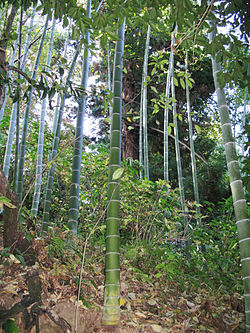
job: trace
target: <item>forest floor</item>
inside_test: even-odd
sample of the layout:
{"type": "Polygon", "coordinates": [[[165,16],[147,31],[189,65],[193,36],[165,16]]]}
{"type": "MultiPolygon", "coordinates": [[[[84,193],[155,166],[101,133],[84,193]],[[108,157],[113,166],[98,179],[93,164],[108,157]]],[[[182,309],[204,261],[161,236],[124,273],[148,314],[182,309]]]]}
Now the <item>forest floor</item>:
{"type": "MultiPolygon", "coordinates": [[[[39,330],[34,326],[30,329],[25,329],[25,323],[23,312],[11,317],[15,319],[18,330],[3,330],[3,332],[33,332],[49,333],[72,332],[84,333],[103,332],[140,333],[161,332],[216,332],[221,333],[244,332],[244,317],[243,298],[238,294],[226,294],[219,291],[213,294],[207,288],[194,290],[187,287],[186,290],[180,289],[174,280],[170,281],[165,278],[153,279],[142,274],[132,266],[129,260],[122,258],[121,271],[121,322],[119,327],[105,327],[101,325],[104,283],[103,249],[89,249],[86,258],[82,276],[80,300],[77,305],[78,284],[81,264],[81,254],[60,253],[60,248],[56,245],[51,253],[51,246],[42,239],[32,240],[36,256],[36,263],[31,267],[25,266],[21,257],[17,258],[13,255],[2,255],[0,266],[1,273],[0,292],[0,310],[9,309],[15,304],[21,301],[22,297],[28,293],[26,277],[29,270],[36,270],[39,274],[42,287],[41,297],[44,310],[39,314],[39,330]],[[73,329],[77,310],[77,331],[73,329]]],[[[31,306],[26,309],[32,313],[31,306]]]]}

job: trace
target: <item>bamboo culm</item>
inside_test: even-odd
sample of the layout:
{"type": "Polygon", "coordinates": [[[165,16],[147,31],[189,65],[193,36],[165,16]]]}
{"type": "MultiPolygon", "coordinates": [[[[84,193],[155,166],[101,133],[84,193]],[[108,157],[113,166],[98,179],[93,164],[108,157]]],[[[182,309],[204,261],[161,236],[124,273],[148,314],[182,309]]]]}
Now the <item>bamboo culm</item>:
{"type": "Polygon", "coordinates": [[[113,179],[114,172],[121,167],[121,127],[122,105],[122,61],[124,46],[125,20],[118,30],[118,35],[119,39],[116,43],[114,65],[114,78],[113,82],[114,88],[113,107],[111,119],[109,168],[108,187],[108,204],[106,222],[106,244],[105,267],[105,278],[104,301],[103,314],[102,321],[103,325],[118,325],[120,321],[120,230],[120,179],[113,179]]]}
{"type": "Polygon", "coordinates": [[[168,75],[167,73],[166,89],[165,93],[166,97],[166,104],[164,112],[164,180],[169,181],[169,177],[168,156],[168,127],[169,119],[168,121],[169,101],[171,82],[171,77],[173,65],[173,60],[174,56],[173,53],[173,49],[175,42],[175,36],[177,32],[177,23],[175,29],[171,42],[171,46],[169,62],[168,75]]]}
{"type": "MultiPolygon", "coordinates": [[[[189,87],[187,81],[187,76],[186,76],[186,92],[187,112],[188,116],[189,132],[190,148],[191,152],[191,156],[192,174],[193,180],[194,196],[196,204],[197,221],[198,222],[200,223],[200,205],[199,194],[198,185],[197,172],[196,163],[195,152],[193,136],[193,129],[192,125],[191,108],[190,100],[189,87]]],[[[185,66],[186,74],[187,75],[188,74],[188,53],[186,52],[185,66]]]]}
{"type": "MultiPolygon", "coordinates": [[[[10,65],[13,66],[14,64],[15,59],[16,55],[17,48],[19,40],[20,28],[20,23],[17,28],[17,32],[18,36],[14,43],[14,46],[12,55],[10,61],[10,65]]],[[[1,122],[3,118],[6,105],[7,101],[8,92],[9,86],[7,83],[5,86],[5,94],[4,98],[3,103],[0,110],[0,122],[1,122]]],[[[12,72],[10,69],[8,72],[8,79],[10,79],[12,72]]]]}
{"type": "MultiPolygon", "coordinates": [[[[250,333],[250,224],[243,185],[241,180],[240,169],[236,151],[235,143],[233,138],[231,122],[230,119],[224,90],[220,85],[218,78],[218,73],[221,69],[215,55],[211,57],[212,59],[212,66],[214,81],[221,124],[223,140],[225,151],[228,171],[233,200],[234,209],[238,234],[240,252],[242,275],[244,290],[245,311],[246,321],[246,333],[250,333]]],[[[213,42],[216,31],[216,27],[212,24],[214,29],[210,34],[210,42],[213,42]]]]}
{"type": "MultiPolygon", "coordinates": [[[[58,118],[59,111],[60,105],[60,94],[57,95],[57,100],[55,110],[54,116],[53,119],[52,132],[55,136],[56,129],[58,118]]],[[[72,23],[71,20],[68,28],[68,32],[64,47],[64,53],[63,57],[66,58],[67,56],[68,47],[69,41],[71,30],[71,25],[72,23]]],[[[63,66],[62,66],[63,68],[65,67],[63,66]]]]}
{"type": "Polygon", "coordinates": [[[150,25],[148,25],[146,41],[145,45],[144,60],[142,78],[141,90],[140,113],[140,120],[139,143],[139,154],[140,174],[140,178],[143,178],[143,174],[145,178],[149,179],[149,175],[148,152],[148,146],[147,123],[147,80],[146,80],[148,68],[148,60],[149,46],[151,29],[150,25]],[[141,169],[144,164],[144,173],[141,169]],[[143,155],[143,151],[144,153],[144,158],[143,155]]]}
{"type": "MultiPolygon", "coordinates": [[[[174,134],[175,138],[176,162],[177,166],[178,179],[180,195],[183,218],[185,230],[185,235],[188,235],[188,222],[185,205],[185,194],[184,189],[183,178],[181,160],[178,131],[178,125],[176,107],[176,102],[174,101],[172,105],[173,111],[174,134]]],[[[174,74],[174,63],[173,61],[172,73],[171,82],[172,92],[172,96],[175,101],[175,95],[174,74]]]]}
{"type": "MultiPolygon", "coordinates": [[[[88,81],[89,65],[89,54],[90,34],[87,28],[85,37],[86,43],[84,50],[84,58],[82,68],[82,73],[81,86],[84,91],[80,97],[78,111],[77,116],[75,137],[74,146],[72,166],[72,173],[70,190],[69,209],[69,217],[68,226],[72,233],[76,235],[77,233],[78,222],[79,208],[79,195],[80,177],[82,156],[83,134],[84,123],[84,119],[86,108],[86,93],[88,81]]],[[[87,0],[87,15],[90,19],[91,15],[91,0],[87,0]]]]}
{"type": "Polygon", "coordinates": [[[147,122],[147,80],[146,80],[148,69],[148,60],[149,46],[151,29],[149,24],[148,27],[146,41],[144,58],[143,75],[142,90],[143,94],[142,101],[142,106],[143,112],[142,110],[143,116],[143,137],[144,157],[144,177],[149,180],[149,170],[148,149],[148,143],[147,122]]]}
{"type": "MultiPolygon", "coordinates": [[[[7,180],[9,173],[11,156],[14,137],[15,131],[15,127],[17,111],[17,103],[14,103],[12,109],[10,122],[9,127],[7,140],[4,158],[3,167],[3,171],[7,180]]],[[[21,31],[22,24],[21,23],[22,20],[20,19],[19,25],[17,29],[17,33],[18,35],[16,40],[15,40],[13,53],[10,62],[11,66],[13,66],[17,49],[18,44],[21,31]]],[[[8,85],[7,84],[5,92],[5,96],[3,104],[1,108],[0,117],[0,121],[2,120],[7,100],[8,89],[8,85]]],[[[8,76],[9,79],[11,75],[11,71],[10,70],[8,76]]]]}
{"type": "MultiPolygon", "coordinates": [[[[60,136],[61,126],[64,109],[66,99],[67,95],[65,92],[61,98],[61,99],[58,117],[55,135],[53,142],[52,151],[50,156],[51,156],[50,160],[52,164],[48,172],[47,182],[46,187],[44,203],[42,222],[42,227],[41,229],[42,233],[46,233],[50,224],[50,217],[51,197],[53,189],[54,176],[55,168],[55,160],[57,156],[60,136]]],[[[73,58],[68,74],[66,81],[66,86],[69,86],[69,83],[76,64],[77,59],[81,50],[81,42],[78,46],[73,58]]]]}
{"type": "MultiPolygon", "coordinates": [[[[44,135],[45,121],[47,105],[47,95],[42,101],[41,111],[40,118],[40,122],[38,140],[37,158],[36,173],[35,184],[35,188],[33,197],[31,213],[32,213],[35,218],[37,215],[39,205],[42,177],[42,173],[43,153],[44,135]]],[[[56,21],[55,16],[52,23],[51,32],[51,34],[50,39],[46,65],[48,67],[50,67],[51,61],[54,36],[56,21]]]]}
{"type": "MultiPolygon", "coordinates": [[[[29,97],[25,112],[24,119],[22,134],[21,144],[20,151],[20,156],[18,168],[17,190],[17,194],[20,202],[22,201],[23,187],[23,176],[25,157],[26,140],[27,136],[28,127],[29,115],[30,111],[33,92],[33,88],[31,85],[31,91],[30,89],[29,97]]],[[[44,27],[43,33],[39,47],[38,53],[36,58],[35,65],[33,70],[32,79],[35,80],[39,64],[42,51],[45,38],[47,31],[47,30],[49,18],[47,15],[46,21],[44,27]]]]}

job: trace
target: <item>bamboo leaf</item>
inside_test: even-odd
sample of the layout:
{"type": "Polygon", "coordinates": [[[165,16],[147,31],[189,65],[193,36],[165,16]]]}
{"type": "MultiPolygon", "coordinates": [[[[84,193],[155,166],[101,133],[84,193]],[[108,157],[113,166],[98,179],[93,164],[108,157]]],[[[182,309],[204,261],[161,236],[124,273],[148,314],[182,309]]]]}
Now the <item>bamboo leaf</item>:
{"type": "Polygon", "coordinates": [[[195,125],[195,128],[197,132],[197,134],[200,134],[201,130],[201,128],[197,125],[195,125]]]}
{"type": "Polygon", "coordinates": [[[158,93],[157,89],[153,86],[151,86],[151,89],[157,94],[158,93]]]}
{"type": "Polygon", "coordinates": [[[116,180],[120,178],[122,176],[124,172],[124,168],[121,167],[121,168],[116,169],[114,173],[113,172],[112,180],[116,180]]]}
{"type": "Polygon", "coordinates": [[[172,129],[171,126],[168,126],[168,135],[172,135],[171,134],[172,129]]]}
{"type": "Polygon", "coordinates": [[[179,85],[178,82],[177,78],[175,77],[173,78],[174,82],[174,85],[177,86],[179,85]]]}
{"type": "Polygon", "coordinates": [[[156,71],[156,67],[154,67],[151,73],[152,77],[154,75],[156,71]]]}
{"type": "Polygon", "coordinates": [[[189,79],[186,79],[187,84],[191,89],[193,87],[192,84],[189,79]]]}
{"type": "Polygon", "coordinates": [[[182,88],[185,89],[185,84],[183,78],[180,78],[180,83],[182,88]]]}

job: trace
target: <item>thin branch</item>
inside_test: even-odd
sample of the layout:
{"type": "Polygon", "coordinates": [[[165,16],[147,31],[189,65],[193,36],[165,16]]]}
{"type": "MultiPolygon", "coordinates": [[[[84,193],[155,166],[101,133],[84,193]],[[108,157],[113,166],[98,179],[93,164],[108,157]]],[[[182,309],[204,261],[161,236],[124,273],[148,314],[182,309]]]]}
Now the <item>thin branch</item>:
{"type": "MultiPolygon", "coordinates": [[[[12,66],[8,65],[7,68],[9,70],[15,71],[16,72],[23,76],[30,84],[32,80],[31,79],[27,74],[20,69],[14,66],[12,66]]],[[[6,71],[6,68],[5,69],[6,71]]]]}
{"type": "MultiPolygon", "coordinates": [[[[190,147],[186,144],[183,142],[179,140],[178,140],[181,145],[182,145],[190,151],[191,151],[190,147]]],[[[194,154],[207,165],[209,164],[203,159],[203,157],[196,153],[194,154]]],[[[156,128],[150,127],[151,129],[163,134],[165,133],[161,130],[156,128]]],[[[175,136],[171,134],[167,134],[172,138],[175,139],[175,136]]]]}

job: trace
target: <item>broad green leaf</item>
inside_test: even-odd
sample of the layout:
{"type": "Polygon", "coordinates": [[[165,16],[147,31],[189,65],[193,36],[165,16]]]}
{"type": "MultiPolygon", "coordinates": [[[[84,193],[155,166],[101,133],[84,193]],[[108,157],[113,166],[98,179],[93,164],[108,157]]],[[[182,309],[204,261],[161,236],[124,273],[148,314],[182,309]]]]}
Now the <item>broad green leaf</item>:
{"type": "Polygon", "coordinates": [[[116,169],[114,173],[113,172],[112,180],[116,180],[120,178],[123,174],[124,172],[124,168],[120,167],[121,168],[116,169]]]}
{"type": "Polygon", "coordinates": [[[185,89],[185,84],[183,78],[180,78],[180,83],[182,88],[185,89]]]}
{"type": "Polygon", "coordinates": [[[177,86],[178,86],[178,81],[176,77],[172,78],[174,79],[174,85],[177,86]]]}
{"type": "Polygon", "coordinates": [[[168,135],[172,135],[171,134],[172,129],[171,126],[168,126],[168,135]]]}
{"type": "Polygon", "coordinates": [[[201,130],[201,128],[197,125],[195,125],[195,128],[198,134],[200,134],[201,130]]]}
{"type": "Polygon", "coordinates": [[[156,67],[154,67],[151,73],[152,77],[154,75],[156,71],[156,67]]]}
{"type": "Polygon", "coordinates": [[[158,93],[157,89],[153,86],[149,87],[157,94],[158,93]]]}
{"type": "Polygon", "coordinates": [[[191,89],[193,87],[192,84],[189,79],[186,79],[187,84],[191,89]]]}

